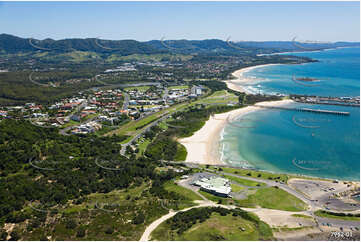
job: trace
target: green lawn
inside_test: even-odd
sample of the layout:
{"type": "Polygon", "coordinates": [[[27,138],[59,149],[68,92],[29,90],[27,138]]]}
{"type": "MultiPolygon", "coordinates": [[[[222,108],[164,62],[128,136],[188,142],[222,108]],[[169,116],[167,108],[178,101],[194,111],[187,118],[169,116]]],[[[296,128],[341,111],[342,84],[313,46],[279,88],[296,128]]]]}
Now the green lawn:
{"type": "Polygon", "coordinates": [[[151,142],[151,140],[149,139],[143,139],[142,142],[138,142],[139,146],[138,144],[139,153],[138,151],[137,156],[138,157],[142,156],[145,151],[147,147],[151,142]]]}
{"type": "Polygon", "coordinates": [[[238,183],[238,184],[246,186],[259,186],[259,187],[267,185],[264,183],[262,183],[254,181],[249,181],[251,180],[244,179],[237,177],[228,175],[224,175],[224,177],[226,177],[228,179],[238,183]]]}
{"type": "Polygon", "coordinates": [[[221,202],[221,204],[228,204],[233,203],[232,199],[231,198],[227,198],[216,196],[207,192],[203,191],[199,191],[200,195],[201,194],[209,200],[219,203],[218,202],[222,201],[221,202]]]}
{"type": "MultiPolygon", "coordinates": [[[[255,178],[263,179],[268,180],[281,181],[286,183],[290,176],[289,176],[285,174],[277,174],[269,172],[261,171],[257,171],[245,169],[237,168],[232,168],[222,167],[223,172],[236,174],[239,175],[243,176],[247,176],[255,178]]],[[[218,167],[215,167],[209,166],[209,169],[218,170],[218,167]]]]}
{"type": "Polygon", "coordinates": [[[215,92],[211,95],[205,98],[199,100],[195,103],[205,103],[203,104],[212,103],[223,103],[234,102],[238,102],[238,97],[232,93],[229,93],[225,90],[220,90],[222,91],[217,91],[215,92]]]}
{"type": "MultiPolygon", "coordinates": [[[[186,107],[191,104],[185,103],[181,103],[162,110],[160,111],[150,115],[140,120],[132,121],[124,125],[118,129],[114,131],[108,133],[105,135],[111,135],[115,134],[120,135],[131,135],[131,136],[135,135],[143,130],[146,126],[159,118],[167,113],[172,113],[180,110],[186,107]]],[[[122,142],[123,143],[127,143],[131,138],[130,136],[130,138],[122,142]]]]}
{"type": "Polygon", "coordinates": [[[245,189],[244,187],[234,184],[231,184],[232,193],[233,192],[239,192],[245,189]]]}
{"type": "Polygon", "coordinates": [[[75,121],[71,120],[68,120],[70,121],[61,126],[61,128],[65,128],[70,126],[79,125],[80,125],[80,122],[75,121]]]}
{"type": "Polygon", "coordinates": [[[360,216],[361,215],[357,214],[359,216],[353,216],[350,214],[336,213],[332,213],[325,211],[321,210],[317,210],[314,214],[317,216],[321,217],[325,217],[335,219],[345,220],[360,221],[360,216]]]}
{"type": "Polygon", "coordinates": [[[181,144],[179,143],[177,143],[177,152],[174,158],[175,161],[182,161],[186,160],[187,152],[186,148],[181,144]]]}
{"type": "Polygon", "coordinates": [[[124,88],[125,91],[129,91],[136,90],[141,92],[145,92],[146,91],[151,87],[149,86],[133,86],[135,87],[130,87],[124,88]]]}
{"type": "Polygon", "coordinates": [[[306,208],[306,204],[302,201],[294,196],[281,189],[273,187],[268,187],[266,188],[261,188],[257,189],[255,193],[248,196],[247,199],[240,200],[236,200],[237,204],[242,207],[253,207],[260,206],[264,208],[268,208],[273,209],[289,211],[304,211],[306,208]]]}
{"type": "Polygon", "coordinates": [[[162,241],[166,240],[181,241],[214,241],[218,240],[233,241],[248,241],[269,240],[273,238],[271,229],[265,224],[261,222],[260,226],[254,222],[245,219],[238,216],[233,216],[230,214],[223,216],[217,213],[213,213],[210,218],[209,218],[203,222],[199,222],[195,224],[189,229],[184,232],[180,235],[174,231],[172,231],[169,225],[164,221],[152,234],[152,239],[162,241]]]}
{"type": "Polygon", "coordinates": [[[187,89],[190,87],[186,85],[180,85],[178,86],[172,86],[168,87],[169,90],[180,89],[187,89]]]}
{"type": "Polygon", "coordinates": [[[191,201],[198,200],[203,200],[200,196],[191,190],[185,188],[181,186],[176,184],[172,181],[171,181],[164,183],[164,189],[170,192],[174,192],[182,196],[187,200],[191,201]]]}

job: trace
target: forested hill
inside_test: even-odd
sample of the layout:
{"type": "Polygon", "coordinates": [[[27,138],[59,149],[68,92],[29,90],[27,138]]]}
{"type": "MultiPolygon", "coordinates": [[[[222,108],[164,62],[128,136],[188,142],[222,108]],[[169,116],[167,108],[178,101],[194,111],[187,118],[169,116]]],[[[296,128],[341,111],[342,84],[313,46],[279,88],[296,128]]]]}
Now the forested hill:
{"type": "Polygon", "coordinates": [[[270,53],[284,51],[294,51],[306,49],[320,49],[353,46],[359,46],[358,42],[313,43],[301,43],[293,41],[248,41],[234,42],[216,39],[196,40],[154,40],[145,42],[141,42],[133,40],[106,40],[94,38],[90,38],[80,39],[80,38],[56,40],[50,39],[38,40],[31,38],[23,38],[7,34],[0,34],[0,53],[15,53],[39,51],[51,51],[60,53],[76,51],[87,51],[99,53],[112,53],[121,55],[142,54],[153,54],[170,53],[174,52],[186,54],[237,54],[241,53],[250,54],[270,53]]]}
{"type": "Polygon", "coordinates": [[[100,40],[95,38],[77,39],[68,39],[56,40],[50,39],[38,40],[30,38],[22,38],[6,34],[0,34],[0,52],[13,53],[39,51],[52,51],[62,53],[76,51],[89,51],[99,53],[115,52],[121,55],[142,54],[153,54],[166,53],[166,51],[155,48],[151,45],[133,40],[118,40],[114,41],[106,40],[100,40]]]}

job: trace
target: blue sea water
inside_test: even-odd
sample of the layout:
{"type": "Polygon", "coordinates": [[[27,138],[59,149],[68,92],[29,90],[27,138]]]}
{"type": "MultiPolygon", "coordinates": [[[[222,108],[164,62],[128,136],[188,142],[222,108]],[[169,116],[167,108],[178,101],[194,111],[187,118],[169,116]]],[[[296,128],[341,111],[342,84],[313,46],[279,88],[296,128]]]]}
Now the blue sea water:
{"type": "MultiPolygon", "coordinates": [[[[344,111],[350,112],[350,116],[341,116],[325,114],[318,114],[292,111],[268,110],[256,111],[243,116],[238,120],[225,127],[222,140],[220,144],[223,161],[235,166],[246,166],[269,171],[299,174],[320,177],[353,180],[360,180],[360,109],[356,107],[300,104],[291,104],[292,106],[344,111]]],[[[256,90],[267,93],[302,94],[328,96],[360,96],[360,53],[359,48],[345,48],[318,52],[295,53],[294,55],[307,56],[319,60],[319,62],[299,65],[281,65],[256,68],[246,74],[261,81],[248,87],[252,90],[256,90]],[[299,76],[305,76],[320,79],[319,85],[310,87],[299,85],[292,80],[292,75],[299,76]]]]}

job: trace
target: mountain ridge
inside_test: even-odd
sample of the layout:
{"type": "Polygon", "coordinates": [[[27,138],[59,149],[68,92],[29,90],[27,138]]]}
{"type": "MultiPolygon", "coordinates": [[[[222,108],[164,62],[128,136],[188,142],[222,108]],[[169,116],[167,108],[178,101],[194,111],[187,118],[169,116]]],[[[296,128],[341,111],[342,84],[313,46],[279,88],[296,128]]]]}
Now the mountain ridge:
{"type": "Polygon", "coordinates": [[[293,41],[244,41],[234,42],[217,39],[191,40],[182,39],[180,40],[161,40],[139,41],[130,39],[116,40],[109,40],[94,38],[69,38],[57,40],[49,38],[41,40],[30,38],[24,38],[4,33],[0,35],[0,51],[8,53],[13,53],[39,51],[53,51],[61,53],[73,51],[90,51],[98,53],[106,53],[113,52],[121,55],[142,54],[158,54],[174,52],[188,54],[205,54],[220,53],[231,54],[237,52],[247,52],[258,53],[284,51],[295,51],[310,48],[317,50],[339,47],[361,46],[359,42],[347,42],[343,41],[328,43],[304,43],[293,41]]]}

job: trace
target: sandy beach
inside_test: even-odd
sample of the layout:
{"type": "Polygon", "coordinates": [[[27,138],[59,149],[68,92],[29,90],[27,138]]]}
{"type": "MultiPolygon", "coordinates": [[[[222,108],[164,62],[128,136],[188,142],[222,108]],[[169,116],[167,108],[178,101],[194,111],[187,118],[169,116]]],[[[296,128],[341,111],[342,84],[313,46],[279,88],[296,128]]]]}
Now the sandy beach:
{"type": "Polygon", "coordinates": [[[244,92],[249,93],[246,89],[241,86],[245,84],[250,84],[255,82],[256,80],[244,77],[244,73],[245,73],[252,70],[256,68],[260,68],[262,67],[276,65],[281,65],[279,64],[266,64],[262,65],[259,65],[243,68],[232,73],[232,75],[237,79],[227,80],[224,81],[229,89],[240,92],[244,92]]]}
{"type": "MultiPolygon", "coordinates": [[[[261,109],[262,108],[251,106],[246,107],[230,111],[226,113],[218,114],[210,117],[210,118],[201,129],[196,132],[190,137],[179,139],[177,140],[186,147],[188,153],[185,162],[214,165],[219,164],[223,164],[220,158],[219,146],[219,142],[221,134],[225,126],[228,122],[248,113],[254,111],[261,109]]],[[[256,103],[267,106],[279,106],[288,104],[294,102],[291,100],[282,100],[280,101],[262,102],[256,103]]]]}

